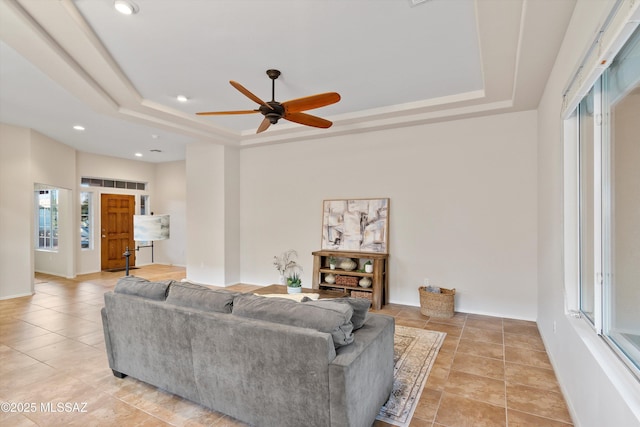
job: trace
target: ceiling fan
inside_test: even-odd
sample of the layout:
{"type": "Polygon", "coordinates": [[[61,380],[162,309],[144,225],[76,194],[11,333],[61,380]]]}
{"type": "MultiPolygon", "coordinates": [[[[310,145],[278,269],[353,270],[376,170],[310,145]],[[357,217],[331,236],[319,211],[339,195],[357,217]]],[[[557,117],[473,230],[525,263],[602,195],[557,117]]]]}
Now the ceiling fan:
{"type": "Polygon", "coordinates": [[[308,96],[287,101],[281,103],[275,100],[275,80],[281,75],[280,70],[270,69],[265,72],[272,81],[272,100],[267,102],[263,101],[236,81],[231,80],[230,84],[239,91],[253,101],[259,104],[259,108],[254,110],[225,111],[213,112],[198,112],[197,115],[215,115],[250,114],[258,112],[265,116],[258,128],[256,133],[260,133],[264,131],[272,124],[276,124],[280,118],[304,125],[321,128],[328,128],[332,125],[331,121],[319,117],[304,113],[303,111],[319,108],[338,102],[341,98],[339,94],[335,92],[330,92],[308,96]]]}

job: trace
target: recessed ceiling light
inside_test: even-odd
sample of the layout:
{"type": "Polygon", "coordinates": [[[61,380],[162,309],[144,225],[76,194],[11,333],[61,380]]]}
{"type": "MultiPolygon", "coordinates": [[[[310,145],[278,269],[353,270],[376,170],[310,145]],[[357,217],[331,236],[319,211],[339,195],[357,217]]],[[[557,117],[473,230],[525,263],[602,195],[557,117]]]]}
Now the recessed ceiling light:
{"type": "Polygon", "coordinates": [[[114,8],[119,12],[125,15],[131,15],[137,13],[139,10],[138,6],[134,3],[128,0],[114,0],[114,8]]]}
{"type": "Polygon", "coordinates": [[[183,103],[188,101],[188,98],[184,95],[179,95],[176,97],[177,101],[178,101],[183,103]]]}
{"type": "Polygon", "coordinates": [[[74,124],[73,129],[79,131],[84,131],[85,129],[86,128],[80,125],[75,125],[74,124]]]}
{"type": "Polygon", "coordinates": [[[139,153],[135,153],[135,156],[138,157],[142,157],[143,155],[144,154],[137,152],[139,153]]]}

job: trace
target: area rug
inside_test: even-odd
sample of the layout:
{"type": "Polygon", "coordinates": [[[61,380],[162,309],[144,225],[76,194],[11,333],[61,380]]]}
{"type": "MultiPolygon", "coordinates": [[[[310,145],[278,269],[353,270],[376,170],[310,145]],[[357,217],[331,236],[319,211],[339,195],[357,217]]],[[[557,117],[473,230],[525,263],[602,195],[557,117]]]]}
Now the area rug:
{"type": "Polygon", "coordinates": [[[394,381],[392,393],[389,399],[382,408],[376,419],[396,426],[405,427],[409,425],[433,364],[446,335],[445,333],[396,325],[394,340],[394,381]]]}

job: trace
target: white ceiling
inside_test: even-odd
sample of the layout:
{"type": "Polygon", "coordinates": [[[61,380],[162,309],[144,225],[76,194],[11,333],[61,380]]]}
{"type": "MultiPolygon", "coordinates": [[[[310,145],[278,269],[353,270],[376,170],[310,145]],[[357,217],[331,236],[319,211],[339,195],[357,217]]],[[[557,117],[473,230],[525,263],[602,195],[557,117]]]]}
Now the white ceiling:
{"type": "Polygon", "coordinates": [[[510,111],[536,109],[572,12],[576,0],[429,0],[414,6],[410,0],[135,0],[140,12],[127,17],[115,11],[112,0],[0,0],[0,122],[31,128],[82,151],[127,158],[142,152],[142,161],[159,162],[183,159],[186,144],[197,141],[246,146],[291,141],[510,111]],[[254,134],[262,115],[198,117],[196,111],[245,110],[258,107],[228,83],[234,79],[265,101],[271,100],[271,82],[264,72],[271,67],[283,72],[276,82],[275,98],[281,101],[334,90],[342,95],[339,103],[308,112],[335,122],[329,130],[306,127],[283,120],[260,135],[254,134]],[[176,101],[178,93],[190,98],[185,104],[176,101]],[[76,123],[87,128],[83,133],[71,129],[76,123]]]}

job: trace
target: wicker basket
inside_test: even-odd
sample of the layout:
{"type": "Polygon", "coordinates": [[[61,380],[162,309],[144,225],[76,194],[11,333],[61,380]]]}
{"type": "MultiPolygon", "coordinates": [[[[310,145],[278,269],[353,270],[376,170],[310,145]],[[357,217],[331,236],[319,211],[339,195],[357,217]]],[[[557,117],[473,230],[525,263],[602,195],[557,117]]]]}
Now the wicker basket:
{"type": "Polygon", "coordinates": [[[440,293],[428,292],[424,286],[419,288],[421,313],[426,316],[441,318],[451,318],[454,314],[454,305],[455,289],[450,289],[440,288],[440,293]]]}
{"type": "Polygon", "coordinates": [[[355,291],[355,290],[350,292],[351,297],[364,298],[369,299],[367,300],[372,301],[373,294],[371,292],[361,291],[355,291]]]}
{"type": "Polygon", "coordinates": [[[336,275],[336,280],[335,284],[338,285],[353,287],[357,287],[358,286],[359,278],[355,276],[344,276],[338,275],[337,277],[336,275]]]}

